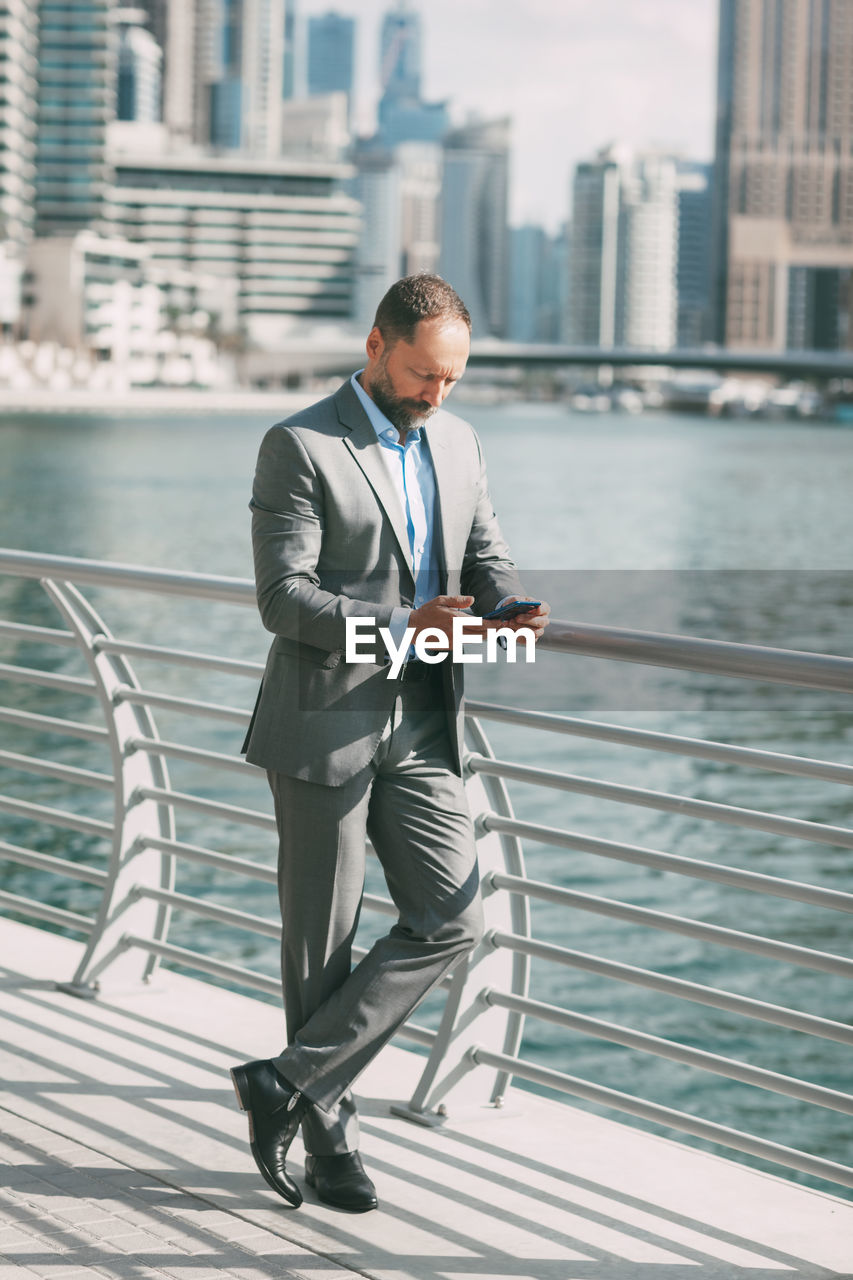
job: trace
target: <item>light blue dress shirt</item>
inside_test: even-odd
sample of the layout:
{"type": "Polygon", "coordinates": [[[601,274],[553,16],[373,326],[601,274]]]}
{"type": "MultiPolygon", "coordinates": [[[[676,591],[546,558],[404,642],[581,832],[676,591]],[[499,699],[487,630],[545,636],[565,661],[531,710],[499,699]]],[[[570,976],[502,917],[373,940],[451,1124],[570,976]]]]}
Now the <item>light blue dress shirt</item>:
{"type": "MultiPolygon", "coordinates": [[[[357,379],[362,370],[351,377],[351,384],[375,431],[382,450],[382,455],[397,494],[408,534],[411,567],[415,584],[414,608],[419,607],[440,593],[440,575],[436,541],[436,488],[433,464],[421,428],[407,432],[405,445],[399,444],[399,432],[365,391],[357,379]]],[[[389,629],[395,645],[399,647],[408,622],[411,609],[399,606],[392,613],[389,629]]]]}

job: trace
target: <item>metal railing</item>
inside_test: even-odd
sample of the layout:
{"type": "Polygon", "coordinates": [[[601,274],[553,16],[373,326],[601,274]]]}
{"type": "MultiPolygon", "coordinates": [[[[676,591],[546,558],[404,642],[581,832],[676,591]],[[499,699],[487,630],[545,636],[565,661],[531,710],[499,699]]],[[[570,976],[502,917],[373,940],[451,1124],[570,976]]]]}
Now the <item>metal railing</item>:
{"type": "MultiPolygon", "coordinates": [[[[524,1026],[542,1026],[660,1058],[807,1105],[853,1115],[853,1094],[697,1046],[685,1012],[684,1040],[660,1036],[530,997],[530,962],[673,998],[680,1008],[713,1009],[742,1020],[745,1028],[763,1026],[846,1046],[853,1044],[853,1027],[848,1022],[566,946],[559,939],[532,935],[530,903],[545,903],[563,913],[580,912],[840,979],[853,977],[853,960],[834,952],[527,877],[521,845],[565,849],[686,879],[835,912],[853,911],[853,893],[516,817],[505,784],[522,784],[822,845],[853,849],[853,829],[496,758],[483,729],[483,721],[850,787],[853,765],[481,702],[468,702],[467,787],[478,836],[487,925],[485,941],[445,982],[445,1003],[436,1029],[409,1022],[400,1034],[428,1049],[424,1071],[404,1114],[429,1123],[459,1101],[475,1098],[499,1103],[514,1077],[823,1179],[853,1187],[853,1167],[536,1063],[522,1047],[524,1026]]],[[[72,859],[0,839],[0,860],[87,886],[98,898],[96,911],[87,913],[1,890],[0,909],[84,936],[83,956],[74,975],[57,975],[65,989],[80,996],[151,979],[161,960],[269,995],[279,994],[278,980],[251,967],[169,940],[173,912],[277,941],[282,934],[279,919],[228,906],[176,889],[175,866],[204,867],[273,886],[274,866],[177,837],[186,818],[256,830],[272,849],[275,823],[269,810],[171,786],[169,765],[177,762],[238,786],[260,773],[233,752],[159,736],[154,711],[233,731],[245,727],[262,664],[114,635],[79,587],[107,595],[112,588],[255,608],[254,589],[247,581],[8,551],[0,553],[0,575],[39,581],[64,621],[62,629],[12,619],[0,622],[0,636],[20,647],[59,652],[59,663],[3,662],[0,676],[14,697],[0,708],[0,721],[51,741],[50,754],[0,750],[0,765],[69,790],[78,799],[69,808],[11,793],[0,796],[0,813],[83,837],[83,853],[72,859]],[[246,682],[235,706],[141,685],[130,660],[174,673],[193,672],[246,682]],[[109,772],[64,761],[55,743],[74,739],[111,760],[109,772]],[[95,704],[98,720],[55,713],[80,696],[95,704]],[[33,688],[45,690],[53,705],[24,706],[14,693],[33,688]],[[85,663],[85,676],[65,669],[70,650],[85,663]],[[111,818],[102,814],[104,795],[111,799],[111,818]]],[[[853,659],[556,621],[541,644],[550,651],[853,694],[853,659]]],[[[364,907],[379,914],[395,913],[388,898],[368,892],[364,907]]]]}

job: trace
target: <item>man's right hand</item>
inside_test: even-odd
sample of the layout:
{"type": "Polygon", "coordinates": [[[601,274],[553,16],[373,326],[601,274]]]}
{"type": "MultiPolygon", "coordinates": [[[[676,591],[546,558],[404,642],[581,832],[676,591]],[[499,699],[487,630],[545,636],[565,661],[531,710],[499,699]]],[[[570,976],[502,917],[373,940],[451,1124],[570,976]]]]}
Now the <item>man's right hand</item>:
{"type": "Polygon", "coordinates": [[[434,598],[412,611],[409,617],[409,626],[415,628],[415,638],[427,628],[439,631],[447,638],[448,649],[452,642],[453,617],[466,616],[465,612],[473,603],[474,597],[469,595],[461,596],[446,596],[442,595],[434,598]]]}

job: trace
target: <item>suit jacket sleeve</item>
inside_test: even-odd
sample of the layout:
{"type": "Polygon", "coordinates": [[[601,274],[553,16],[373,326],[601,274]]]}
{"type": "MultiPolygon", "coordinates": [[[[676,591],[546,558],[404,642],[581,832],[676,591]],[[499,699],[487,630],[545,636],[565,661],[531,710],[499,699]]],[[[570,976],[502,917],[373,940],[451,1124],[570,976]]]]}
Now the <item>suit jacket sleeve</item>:
{"type": "Polygon", "coordinates": [[[269,429],[260,448],[250,507],[253,515],[252,534],[257,598],[263,626],[272,633],[331,651],[345,649],[347,617],[374,617],[378,626],[388,626],[393,606],[352,598],[323,589],[318,571],[324,531],[323,481],[297,434],[284,425],[269,429]]]}

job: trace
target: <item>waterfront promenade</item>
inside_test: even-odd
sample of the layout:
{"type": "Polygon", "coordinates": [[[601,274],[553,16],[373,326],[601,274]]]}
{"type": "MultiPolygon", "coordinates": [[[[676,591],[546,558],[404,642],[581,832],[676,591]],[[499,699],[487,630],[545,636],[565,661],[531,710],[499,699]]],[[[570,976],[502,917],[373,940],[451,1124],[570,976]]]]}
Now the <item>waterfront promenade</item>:
{"type": "MultiPolygon", "coordinates": [[[[278,1014],[273,1006],[164,971],[151,984],[93,1002],[74,1000],[53,987],[73,971],[80,944],[6,919],[0,926],[0,1071],[0,1280],[82,1280],[93,1277],[263,1280],[267,1277],[329,1280],[355,1275],[390,1280],[755,1280],[772,1276],[853,1276],[853,1204],[528,1093],[510,1090],[504,1109],[456,1107],[439,1130],[391,1116],[388,1103],[408,1098],[424,1060],[392,1045],[358,1083],[366,1161],[378,1184],[381,1210],[356,1217],[324,1207],[308,1191],[303,1208],[291,1212],[264,1186],[247,1152],[246,1119],[237,1109],[226,1070],[231,1063],[275,1051],[278,1014]]],[[[301,1151],[296,1143],[291,1164],[301,1180],[301,1151]]]]}

